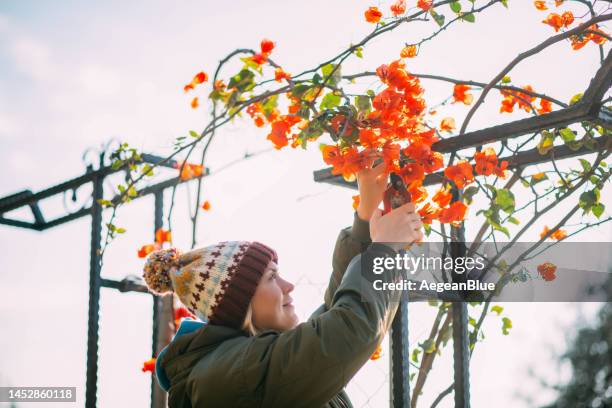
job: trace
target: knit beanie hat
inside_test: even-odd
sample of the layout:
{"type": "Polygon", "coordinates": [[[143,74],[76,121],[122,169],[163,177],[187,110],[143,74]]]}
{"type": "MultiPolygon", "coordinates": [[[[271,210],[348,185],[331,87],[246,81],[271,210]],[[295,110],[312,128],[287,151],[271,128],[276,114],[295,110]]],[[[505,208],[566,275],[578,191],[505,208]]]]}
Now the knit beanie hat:
{"type": "Polygon", "coordinates": [[[278,262],[276,251],[261,243],[244,241],[225,241],[217,244],[194,250],[183,254],[175,248],[164,249],[153,252],[149,255],[144,266],[143,278],[152,292],[159,295],[174,291],[188,310],[200,319],[211,324],[241,328],[250,302],[258,284],[270,261],[278,262]]]}

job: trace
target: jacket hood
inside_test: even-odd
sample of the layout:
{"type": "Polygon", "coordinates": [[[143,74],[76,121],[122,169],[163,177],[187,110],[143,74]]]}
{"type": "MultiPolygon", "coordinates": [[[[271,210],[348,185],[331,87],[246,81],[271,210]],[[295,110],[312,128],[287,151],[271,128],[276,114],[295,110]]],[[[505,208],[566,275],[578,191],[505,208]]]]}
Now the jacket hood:
{"type": "Polygon", "coordinates": [[[155,369],[158,382],[161,388],[168,392],[170,387],[185,382],[194,365],[205,356],[215,350],[225,340],[239,336],[248,336],[245,332],[229,327],[214,325],[205,322],[188,319],[183,319],[179,328],[171,341],[157,356],[155,369]]]}

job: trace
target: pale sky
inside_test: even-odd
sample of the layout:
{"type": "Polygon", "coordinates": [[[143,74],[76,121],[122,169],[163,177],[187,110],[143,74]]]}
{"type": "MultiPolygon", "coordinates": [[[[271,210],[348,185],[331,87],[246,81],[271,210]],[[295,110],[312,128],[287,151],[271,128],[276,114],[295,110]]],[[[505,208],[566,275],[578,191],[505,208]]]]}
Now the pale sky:
{"type": "MultiPolygon", "coordinates": [[[[273,1],[220,3],[203,1],[51,2],[1,0],[0,5],[0,183],[0,198],[28,188],[35,192],[82,174],[86,169],[81,157],[88,148],[96,148],[112,139],[124,141],[148,153],[167,154],[175,137],[206,126],[209,105],[194,112],[181,88],[200,69],[212,74],[218,61],[235,48],[256,48],[263,37],[277,42],[272,58],[289,72],[298,73],[328,59],[368,34],[373,27],[362,19],[364,10],[375,4],[387,15],[390,2],[338,1],[281,2],[273,1]]],[[[331,254],[338,230],[352,221],[351,190],[314,183],[311,171],[325,167],[315,143],[308,151],[286,149],[262,154],[205,180],[202,197],[210,201],[213,209],[199,217],[199,246],[229,239],[260,240],[279,251],[281,273],[297,284],[293,296],[302,320],[322,302],[322,291],[331,270],[331,254]]],[[[0,272],[3,291],[0,307],[0,386],[77,386],[79,406],[84,402],[90,219],[84,218],[41,233],[2,226],[0,272]]],[[[536,403],[545,403],[554,397],[526,375],[530,368],[551,381],[568,377],[567,367],[556,367],[556,357],[576,330],[576,321],[589,322],[597,304],[508,304],[504,312],[515,324],[508,336],[501,335],[501,318],[491,315],[483,325],[487,339],[477,345],[471,364],[471,405],[529,407],[516,393],[530,394],[536,403]]],[[[487,82],[520,52],[529,49],[553,34],[553,30],[540,22],[547,14],[536,10],[531,1],[511,0],[509,10],[498,5],[477,16],[475,24],[457,24],[423,47],[418,58],[407,62],[410,71],[487,82]]],[[[148,406],[151,378],[139,369],[150,356],[151,298],[147,295],[102,289],[98,398],[99,406],[148,406]]],[[[565,101],[585,89],[598,65],[598,53],[592,44],[575,53],[565,41],[519,65],[510,75],[517,85],[531,84],[535,89],[565,101]]],[[[136,257],[137,248],[153,239],[153,200],[150,196],[120,210],[118,224],[129,231],[108,248],[101,276],[116,279],[141,272],[142,260],[136,257]]],[[[245,153],[269,148],[265,130],[255,128],[247,118],[222,128],[212,146],[207,164],[213,171],[245,153]]],[[[371,42],[364,50],[364,59],[351,58],[343,68],[344,74],[370,70],[397,58],[404,42],[414,41],[435,29],[435,22],[408,24],[371,42]]],[[[386,407],[389,386],[385,382],[388,350],[383,359],[368,363],[347,388],[355,406],[386,407]]],[[[452,380],[452,349],[449,344],[435,363],[419,403],[426,407],[452,380]]],[[[192,238],[186,188],[179,188],[173,218],[175,246],[188,250],[192,238]]],[[[498,113],[500,94],[493,91],[470,125],[471,130],[524,117],[524,112],[503,116],[498,113]]],[[[413,347],[428,336],[435,308],[411,304],[410,340],[413,347]]],[[[427,103],[434,106],[451,94],[452,85],[424,80],[427,103]]],[[[583,241],[611,242],[612,232],[607,224],[578,238],[583,241]]],[[[41,206],[48,217],[64,214],[61,199],[41,206]]],[[[439,114],[455,116],[459,123],[468,108],[453,105],[439,114]]],[[[563,216],[566,207],[561,206],[545,220],[550,225],[563,216]]],[[[539,223],[523,240],[536,240],[544,223],[539,223]]],[[[468,233],[478,227],[471,217],[466,226],[468,233]]],[[[610,188],[602,193],[603,202],[610,203],[610,188]]],[[[454,405],[450,394],[439,407],[454,405]]],[[[79,191],[79,204],[87,199],[87,191],[79,191]]],[[[30,219],[28,213],[10,215],[30,219]]],[[[236,66],[221,73],[227,77],[236,66]]],[[[371,78],[363,84],[377,86],[371,78]]]]}

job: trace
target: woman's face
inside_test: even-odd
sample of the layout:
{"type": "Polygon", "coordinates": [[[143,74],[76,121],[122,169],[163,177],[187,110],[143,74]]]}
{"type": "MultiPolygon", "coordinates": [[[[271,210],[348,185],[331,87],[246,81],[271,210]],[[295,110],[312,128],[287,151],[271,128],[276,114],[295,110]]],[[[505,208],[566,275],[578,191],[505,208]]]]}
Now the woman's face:
{"type": "Polygon", "coordinates": [[[277,266],[275,262],[271,261],[261,279],[252,299],[252,312],[253,324],[260,329],[271,329],[279,331],[284,331],[294,328],[298,323],[298,318],[295,313],[291,298],[289,294],[293,291],[294,285],[279,276],[277,266]]]}

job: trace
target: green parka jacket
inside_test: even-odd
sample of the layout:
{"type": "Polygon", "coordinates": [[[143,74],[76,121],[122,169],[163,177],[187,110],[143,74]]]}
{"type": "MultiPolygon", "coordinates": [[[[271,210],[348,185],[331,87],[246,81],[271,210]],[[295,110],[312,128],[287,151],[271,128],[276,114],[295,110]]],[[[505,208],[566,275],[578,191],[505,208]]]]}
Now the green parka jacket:
{"type": "MultiPolygon", "coordinates": [[[[361,259],[375,256],[394,256],[395,252],[387,246],[370,243],[369,223],[360,219],[355,212],[353,226],[342,230],[337,240],[333,256],[333,272],[324,296],[324,302],[307,321],[286,332],[265,331],[256,336],[250,336],[243,331],[223,326],[197,323],[199,328],[183,334],[179,331],[173,340],[157,358],[157,378],[165,377],[169,408],[200,407],[204,408],[265,407],[347,408],[353,406],[343,388],[366,362],[383,339],[392,322],[400,295],[371,291],[372,302],[362,302],[362,276],[361,259]]],[[[370,273],[369,282],[382,277],[370,273]]]]}

